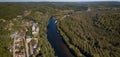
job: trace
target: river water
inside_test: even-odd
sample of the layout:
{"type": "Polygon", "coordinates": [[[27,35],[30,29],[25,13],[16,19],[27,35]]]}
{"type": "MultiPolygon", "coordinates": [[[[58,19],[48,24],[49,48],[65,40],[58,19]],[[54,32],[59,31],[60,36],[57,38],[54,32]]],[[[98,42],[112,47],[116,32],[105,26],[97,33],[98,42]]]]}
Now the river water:
{"type": "Polygon", "coordinates": [[[49,21],[49,23],[47,29],[47,36],[48,40],[54,49],[55,53],[56,56],[61,57],[74,57],[68,48],[65,44],[64,41],[63,41],[61,36],[59,32],[58,31],[55,21],[55,18],[53,17],[51,17],[49,21]]]}

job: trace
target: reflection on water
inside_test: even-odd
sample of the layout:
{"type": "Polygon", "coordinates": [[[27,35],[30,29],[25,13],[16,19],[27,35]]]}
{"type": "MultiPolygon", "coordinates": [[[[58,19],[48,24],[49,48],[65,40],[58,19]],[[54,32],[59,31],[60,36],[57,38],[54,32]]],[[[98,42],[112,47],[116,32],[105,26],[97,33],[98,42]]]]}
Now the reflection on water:
{"type": "Polygon", "coordinates": [[[69,50],[63,41],[62,38],[59,33],[57,27],[55,23],[55,18],[51,17],[49,23],[47,30],[47,36],[48,40],[54,49],[55,53],[55,55],[57,55],[59,57],[74,57],[69,50]]]}

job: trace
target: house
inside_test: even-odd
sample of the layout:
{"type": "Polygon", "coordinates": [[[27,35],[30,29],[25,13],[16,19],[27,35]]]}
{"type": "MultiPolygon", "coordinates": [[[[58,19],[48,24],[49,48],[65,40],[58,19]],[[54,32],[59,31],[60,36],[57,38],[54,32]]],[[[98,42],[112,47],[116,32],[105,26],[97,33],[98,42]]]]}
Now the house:
{"type": "Polygon", "coordinates": [[[34,23],[32,27],[32,33],[34,37],[38,35],[39,31],[38,23],[34,23]]]}
{"type": "Polygon", "coordinates": [[[28,44],[31,40],[31,37],[30,36],[26,36],[26,41],[28,44]]]}
{"type": "Polygon", "coordinates": [[[26,49],[27,57],[28,57],[34,54],[34,52],[35,52],[37,51],[33,49],[37,49],[38,43],[38,38],[31,38],[30,36],[26,36],[26,49]]]}

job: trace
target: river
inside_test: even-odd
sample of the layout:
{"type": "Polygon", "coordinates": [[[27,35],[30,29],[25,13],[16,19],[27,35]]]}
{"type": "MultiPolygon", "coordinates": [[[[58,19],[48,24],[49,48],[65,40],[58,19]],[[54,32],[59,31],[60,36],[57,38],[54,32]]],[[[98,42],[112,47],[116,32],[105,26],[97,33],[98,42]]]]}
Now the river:
{"type": "Polygon", "coordinates": [[[65,45],[64,41],[63,41],[61,36],[59,32],[58,31],[55,21],[55,18],[53,17],[51,17],[49,21],[49,23],[47,29],[47,36],[48,40],[54,49],[55,53],[56,56],[61,57],[74,57],[67,46],[65,45]]]}

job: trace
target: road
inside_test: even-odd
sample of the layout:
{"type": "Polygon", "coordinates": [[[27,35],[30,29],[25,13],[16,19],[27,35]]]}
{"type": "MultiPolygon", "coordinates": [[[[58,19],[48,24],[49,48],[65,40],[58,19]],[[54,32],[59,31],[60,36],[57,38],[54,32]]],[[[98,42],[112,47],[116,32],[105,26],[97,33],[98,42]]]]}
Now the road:
{"type": "Polygon", "coordinates": [[[26,57],[24,45],[24,36],[23,35],[25,34],[21,35],[17,32],[16,32],[13,34],[14,36],[13,40],[14,38],[13,43],[13,57],[26,57]]]}

